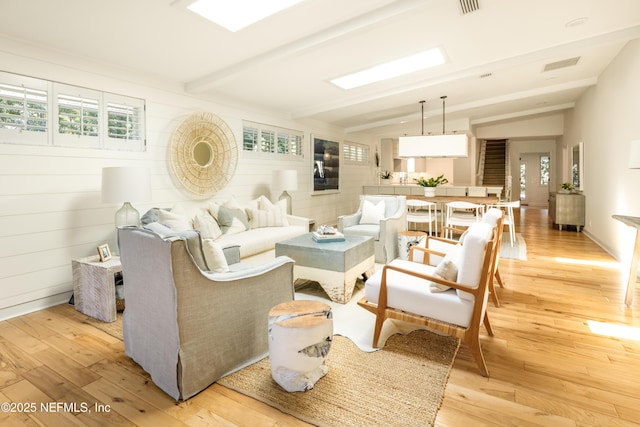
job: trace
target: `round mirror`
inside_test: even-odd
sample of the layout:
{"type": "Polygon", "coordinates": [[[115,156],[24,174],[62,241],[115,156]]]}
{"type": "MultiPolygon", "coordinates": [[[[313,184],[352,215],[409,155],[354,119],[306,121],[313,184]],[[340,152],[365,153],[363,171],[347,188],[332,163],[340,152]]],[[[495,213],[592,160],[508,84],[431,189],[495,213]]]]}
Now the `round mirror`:
{"type": "Polygon", "coordinates": [[[209,143],[205,140],[201,140],[195,144],[193,151],[193,156],[196,163],[202,167],[206,167],[210,165],[213,161],[213,152],[212,148],[209,143]]]}
{"type": "Polygon", "coordinates": [[[174,176],[183,187],[194,194],[205,197],[211,196],[228,184],[235,172],[238,160],[238,148],[233,132],[223,120],[214,114],[205,112],[192,114],[179,124],[172,134],[169,149],[169,162],[174,176]]]}

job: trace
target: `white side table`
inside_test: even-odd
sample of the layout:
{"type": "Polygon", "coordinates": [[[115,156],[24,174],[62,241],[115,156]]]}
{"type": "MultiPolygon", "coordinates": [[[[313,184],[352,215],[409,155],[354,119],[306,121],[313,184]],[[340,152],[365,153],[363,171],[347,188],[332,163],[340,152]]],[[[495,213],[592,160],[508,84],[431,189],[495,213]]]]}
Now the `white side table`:
{"type": "Polygon", "coordinates": [[[120,260],[119,256],[114,256],[110,259],[104,262],[100,262],[99,258],[96,254],[95,256],[80,258],[72,261],[72,272],[74,292],[74,305],[77,310],[87,315],[106,322],[112,322],[117,320],[115,283],[115,274],[122,271],[120,260]]]}
{"type": "Polygon", "coordinates": [[[268,316],[269,352],[272,377],[286,392],[305,391],[313,388],[316,382],[329,372],[325,363],[326,357],[329,352],[333,336],[333,319],[330,305],[318,301],[294,300],[276,305],[270,311],[268,316]]]}
{"type": "Polygon", "coordinates": [[[408,260],[408,256],[411,248],[413,246],[419,245],[422,241],[426,239],[427,233],[420,231],[399,231],[398,234],[398,252],[400,260],[408,260]]]}

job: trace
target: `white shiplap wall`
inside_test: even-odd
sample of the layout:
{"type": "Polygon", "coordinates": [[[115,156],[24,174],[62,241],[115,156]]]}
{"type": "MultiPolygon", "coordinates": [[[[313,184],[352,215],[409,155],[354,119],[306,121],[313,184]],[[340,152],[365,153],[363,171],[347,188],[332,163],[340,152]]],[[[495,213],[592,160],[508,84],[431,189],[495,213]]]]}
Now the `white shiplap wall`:
{"type": "Polygon", "coordinates": [[[223,201],[233,196],[242,201],[251,199],[263,194],[270,196],[271,170],[283,168],[298,170],[298,191],[292,193],[294,214],[314,218],[317,224],[336,222],[337,216],[354,211],[363,184],[371,182],[371,167],[342,165],[342,191],[338,194],[311,196],[310,133],[317,133],[341,139],[341,131],[322,125],[302,125],[280,115],[227,106],[210,102],[184,94],[175,82],[155,82],[153,78],[110,70],[103,65],[84,63],[79,60],[10,43],[6,44],[0,39],[0,70],[146,99],[147,109],[147,150],[141,153],[87,149],[26,146],[0,142],[0,320],[52,305],[66,302],[71,294],[71,259],[95,254],[97,245],[107,242],[115,250],[113,215],[120,205],[106,205],[101,202],[101,168],[109,166],[134,165],[150,167],[152,176],[152,202],[133,205],[142,213],[154,206],[166,207],[194,197],[178,187],[170,174],[167,161],[168,145],[172,131],[189,113],[207,111],[219,115],[233,129],[240,149],[242,119],[305,131],[305,157],[299,161],[257,159],[240,151],[238,167],[230,184],[214,198],[223,201]]]}

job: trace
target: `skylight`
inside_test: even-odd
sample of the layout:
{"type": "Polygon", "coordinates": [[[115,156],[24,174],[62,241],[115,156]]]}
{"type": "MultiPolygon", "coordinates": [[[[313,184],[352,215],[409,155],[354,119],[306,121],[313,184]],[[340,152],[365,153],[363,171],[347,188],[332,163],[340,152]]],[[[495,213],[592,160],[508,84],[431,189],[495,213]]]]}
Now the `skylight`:
{"type": "Polygon", "coordinates": [[[217,24],[233,32],[235,32],[255,23],[296,4],[304,0],[235,0],[231,1],[227,0],[197,0],[186,8],[217,24]]]}
{"type": "Polygon", "coordinates": [[[359,72],[334,79],[330,81],[343,89],[351,89],[373,83],[397,77],[443,64],[445,61],[442,51],[438,48],[434,48],[429,50],[372,67],[359,72]]]}

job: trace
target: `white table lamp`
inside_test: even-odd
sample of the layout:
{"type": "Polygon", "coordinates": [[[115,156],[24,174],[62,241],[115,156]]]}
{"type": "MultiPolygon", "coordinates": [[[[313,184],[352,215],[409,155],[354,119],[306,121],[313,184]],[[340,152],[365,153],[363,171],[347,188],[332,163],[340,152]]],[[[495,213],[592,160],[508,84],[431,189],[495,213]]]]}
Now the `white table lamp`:
{"type": "Polygon", "coordinates": [[[282,191],[282,193],[279,197],[279,200],[287,199],[287,213],[292,215],[292,199],[288,192],[289,191],[297,191],[297,170],[274,170],[272,174],[272,188],[275,194],[282,191]]]}
{"type": "Polygon", "coordinates": [[[102,203],[117,203],[124,202],[123,206],[115,213],[115,227],[128,226],[139,226],[141,225],[139,212],[131,205],[131,202],[146,202],[151,200],[151,193],[150,172],[148,168],[138,167],[107,167],[102,169],[102,203]]]}

